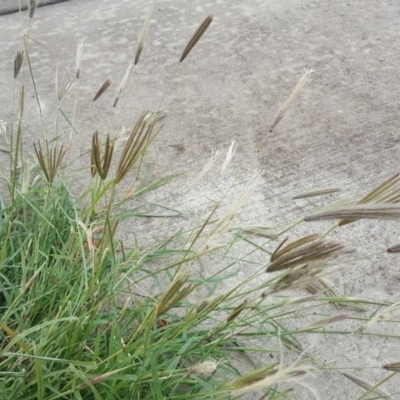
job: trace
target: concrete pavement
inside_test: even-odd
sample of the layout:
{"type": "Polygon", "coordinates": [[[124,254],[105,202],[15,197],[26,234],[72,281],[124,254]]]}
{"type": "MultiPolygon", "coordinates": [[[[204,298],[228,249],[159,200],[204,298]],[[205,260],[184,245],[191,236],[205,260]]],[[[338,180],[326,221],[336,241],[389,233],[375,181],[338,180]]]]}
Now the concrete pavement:
{"type": "MultiPolygon", "coordinates": [[[[209,198],[218,199],[236,176],[240,188],[255,169],[264,169],[264,183],[247,210],[245,223],[267,225],[287,222],[301,217],[313,209],[307,201],[291,201],[292,195],[318,187],[341,187],[343,196],[366,192],[399,170],[400,148],[400,76],[398,69],[400,62],[400,2],[393,0],[382,2],[314,0],[209,0],[162,0],[156,1],[147,40],[138,69],[130,101],[119,121],[128,128],[142,109],[155,109],[188,39],[204,17],[212,13],[215,19],[206,34],[181,66],[164,103],[167,113],[163,129],[145,160],[144,169],[159,177],[179,172],[192,171],[188,176],[193,178],[209,158],[212,151],[227,149],[232,140],[238,141],[238,149],[227,176],[221,180],[216,173],[201,182],[196,193],[182,197],[182,181],[172,184],[167,192],[151,194],[148,200],[171,204],[179,202],[183,210],[192,214],[205,208],[209,198]],[[288,115],[264,144],[264,137],[280,108],[307,67],[316,71],[288,115]]],[[[54,130],[56,96],[54,84],[57,62],[70,63],[69,70],[73,72],[77,42],[84,42],[73,146],[76,155],[89,148],[92,132],[110,130],[107,117],[118,85],[135,53],[136,40],[149,5],[148,1],[71,0],[51,7],[43,7],[36,11],[30,34],[39,44],[31,41],[30,55],[41,100],[45,106],[45,117],[49,131],[54,130]],[[110,89],[93,105],[92,99],[97,90],[109,76],[113,81],[110,89]]],[[[400,301],[399,283],[394,277],[398,272],[398,255],[376,257],[385,248],[400,242],[399,225],[393,222],[364,221],[346,226],[332,236],[354,248],[361,254],[370,253],[369,260],[356,260],[329,279],[349,295],[382,301],[400,301]]],[[[399,360],[398,341],[363,336],[348,339],[322,356],[326,360],[336,359],[336,367],[376,367],[357,372],[362,378],[376,382],[385,375],[378,366],[399,360]]],[[[15,120],[13,65],[15,53],[22,50],[22,35],[29,28],[26,13],[21,21],[18,13],[0,16],[0,120],[15,120]]],[[[356,399],[363,391],[338,373],[318,371],[310,384],[316,387],[322,399],[356,399]]],[[[28,85],[26,91],[25,146],[39,138],[40,124],[32,90],[28,85]]],[[[76,190],[87,178],[87,172],[79,169],[89,162],[87,157],[73,163],[76,190]]],[[[316,335],[298,338],[313,350],[329,346],[330,341],[316,335]]],[[[63,104],[63,110],[72,119],[75,97],[73,93],[63,104]]],[[[325,224],[311,224],[298,228],[299,233],[322,231],[325,224]]],[[[395,392],[400,385],[397,377],[384,386],[388,392],[395,392]]],[[[296,399],[310,399],[308,392],[297,388],[296,399]]],[[[70,127],[62,121],[58,134],[68,136],[70,127]]],[[[133,235],[128,226],[124,232],[128,241],[133,235]]],[[[335,200],[339,196],[330,195],[325,202],[335,200]]]]}
{"type": "MultiPolygon", "coordinates": [[[[14,0],[0,0],[0,16],[17,12],[20,10],[20,2],[21,4],[21,10],[26,10],[28,7],[28,3],[30,3],[26,0],[20,0],[22,1],[14,0]]],[[[42,0],[40,1],[38,0],[38,7],[42,7],[47,5],[51,5],[63,2],[69,0],[42,0]]]]}

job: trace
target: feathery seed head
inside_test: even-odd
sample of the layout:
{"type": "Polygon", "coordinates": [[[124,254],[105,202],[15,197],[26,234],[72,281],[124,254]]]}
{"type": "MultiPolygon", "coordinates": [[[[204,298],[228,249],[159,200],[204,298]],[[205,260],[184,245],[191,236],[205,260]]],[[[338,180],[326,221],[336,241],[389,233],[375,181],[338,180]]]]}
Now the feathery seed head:
{"type": "Polygon", "coordinates": [[[368,329],[368,330],[374,325],[378,323],[386,321],[392,319],[395,315],[400,313],[400,301],[395,303],[394,303],[380,312],[376,314],[373,318],[369,320],[364,324],[355,330],[355,333],[361,333],[368,329]]]}
{"type": "Polygon", "coordinates": [[[268,133],[272,133],[274,129],[283,118],[286,114],[290,106],[298,96],[301,90],[307,82],[314,71],[311,69],[304,73],[296,85],[289,97],[286,101],[283,106],[279,111],[277,116],[275,120],[271,126],[268,133]]]}
{"type": "Polygon", "coordinates": [[[227,154],[222,167],[221,170],[221,174],[223,174],[231,161],[236,151],[237,147],[237,143],[236,141],[232,141],[227,153],[227,154]]]}
{"type": "Polygon", "coordinates": [[[73,75],[69,70],[68,72],[68,67],[64,64],[61,68],[59,64],[57,64],[56,77],[56,89],[58,100],[61,101],[69,91],[71,88],[73,84],[75,78],[75,74],[73,75]]]}
{"type": "Polygon", "coordinates": [[[221,152],[220,151],[216,151],[207,162],[204,166],[200,172],[194,179],[187,189],[188,192],[193,189],[196,185],[212,168],[220,156],[221,152]]]}
{"type": "Polygon", "coordinates": [[[218,220],[213,227],[209,233],[206,242],[206,247],[219,236],[226,232],[230,228],[231,222],[233,218],[240,208],[244,206],[249,199],[253,194],[259,185],[261,184],[263,170],[258,170],[260,171],[256,171],[250,179],[248,184],[232,203],[225,212],[218,220]]]}
{"type": "Polygon", "coordinates": [[[212,359],[191,366],[187,368],[188,375],[192,375],[204,377],[208,377],[212,375],[212,373],[216,370],[218,366],[218,362],[217,362],[212,359]]]}

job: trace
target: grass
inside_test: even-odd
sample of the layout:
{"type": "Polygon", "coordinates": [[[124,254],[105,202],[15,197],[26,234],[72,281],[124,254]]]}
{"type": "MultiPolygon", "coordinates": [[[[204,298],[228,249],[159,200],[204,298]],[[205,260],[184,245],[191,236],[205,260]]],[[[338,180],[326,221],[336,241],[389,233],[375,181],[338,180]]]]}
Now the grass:
{"type": "MultiPolygon", "coordinates": [[[[231,399],[255,392],[259,399],[293,399],[292,384],[306,385],[310,398],[319,396],[302,378],[320,371],[337,371],[332,365],[321,361],[322,348],[313,352],[303,348],[300,338],[305,334],[318,334],[324,337],[340,337],[338,343],[356,335],[372,334],[374,325],[395,318],[399,305],[347,297],[324,277],[333,266],[350,262],[354,255],[342,244],[330,239],[331,232],[360,218],[398,218],[400,191],[397,174],[362,198],[358,203],[334,205],[297,221],[288,227],[234,226],[232,222],[261,184],[261,171],[256,171],[230,205],[224,206],[225,197],[213,203],[209,213],[200,217],[188,216],[179,227],[172,222],[181,215],[176,207],[158,205],[164,214],[158,214],[156,242],[135,240],[133,248],[118,236],[118,224],[128,219],[145,229],[150,214],[142,209],[151,190],[168,190],[167,184],[178,177],[172,176],[157,180],[138,178],[134,186],[121,193],[121,184],[131,170],[139,176],[146,150],[160,131],[161,108],[167,89],[154,112],[143,111],[124,142],[118,134],[103,137],[97,132],[93,133],[87,176],[87,187],[76,197],[67,182],[70,143],[60,143],[58,131],[51,135],[43,128],[41,141],[25,151],[22,147],[24,104],[26,80],[33,82],[34,93],[40,106],[32,67],[29,60],[29,34],[24,36],[25,51],[17,54],[14,75],[19,94],[17,124],[10,124],[12,133],[8,138],[11,172],[2,178],[9,189],[9,202],[1,202],[0,251],[0,319],[0,393],[3,399],[231,399]],[[288,240],[295,227],[308,220],[337,219],[337,223],[325,233],[315,233],[288,240]],[[379,311],[363,317],[353,311],[377,305],[379,311]],[[293,322],[317,314],[311,324],[295,328],[293,322]],[[212,275],[203,273],[201,263],[211,263],[218,268],[212,275]],[[244,278],[240,273],[249,270],[244,278]]],[[[80,83],[82,48],[79,44],[75,72],[72,76],[58,70],[58,111],[71,126],[71,138],[75,131],[73,119],[61,110],[62,100],[80,83]]],[[[398,362],[382,366],[391,373],[378,382],[370,382],[344,371],[342,379],[349,379],[365,392],[359,398],[389,398],[381,386],[398,372],[398,362]]],[[[119,87],[110,112],[110,121],[132,84],[134,68],[141,61],[151,8],[138,41],[136,54],[119,87]]],[[[167,87],[212,22],[212,17],[207,17],[185,47],[167,87]]],[[[310,75],[306,72],[273,123],[273,130],[310,75]]],[[[224,175],[237,146],[233,142],[223,166],[224,175]]],[[[112,81],[108,78],[93,98],[95,102],[109,87],[112,81]]],[[[301,195],[307,197],[330,193],[336,189],[321,189],[301,195]]],[[[213,167],[217,157],[213,157],[197,179],[213,167]]],[[[29,11],[29,27],[35,14],[34,0],[29,11]]]]}

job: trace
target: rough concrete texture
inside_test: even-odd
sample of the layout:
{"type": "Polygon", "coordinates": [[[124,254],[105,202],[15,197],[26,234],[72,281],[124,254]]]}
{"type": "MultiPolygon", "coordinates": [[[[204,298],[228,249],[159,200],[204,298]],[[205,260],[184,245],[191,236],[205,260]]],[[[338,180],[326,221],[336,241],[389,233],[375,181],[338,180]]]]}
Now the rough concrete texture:
{"type": "MultiPolygon", "coordinates": [[[[22,10],[26,10],[29,6],[30,0],[0,0],[0,15],[10,14],[13,13],[17,12],[21,9],[22,10]]],[[[36,0],[36,4],[40,7],[60,3],[69,0],[36,0]]]]}
{"type": "MultiPolygon", "coordinates": [[[[145,160],[143,168],[157,176],[190,171],[184,179],[173,183],[169,189],[152,194],[148,199],[164,204],[178,204],[185,212],[200,213],[208,202],[207,198],[218,199],[235,178],[239,189],[255,170],[264,169],[263,182],[244,214],[245,223],[263,225],[286,224],[311,212],[314,208],[304,200],[292,201],[292,195],[318,187],[341,187],[340,196],[329,196],[324,203],[354,194],[363,194],[399,170],[400,139],[399,128],[400,3],[396,1],[266,0],[160,0],[155,3],[148,39],[138,68],[129,108],[122,122],[129,128],[142,109],[155,109],[189,37],[207,14],[215,15],[212,26],[180,68],[164,103],[168,115],[164,121],[164,127],[145,160]],[[213,172],[198,185],[195,193],[182,196],[185,180],[193,178],[214,151],[227,149],[232,140],[238,141],[238,149],[228,174],[221,179],[213,172]],[[306,68],[314,68],[312,78],[288,114],[264,144],[264,138],[279,109],[306,68]]],[[[36,82],[49,121],[55,121],[52,105],[56,104],[54,79],[56,62],[70,61],[73,69],[77,42],[84,41],[84,51],[73,147],[78,154],[89,147],[92,132],[109,130],[107,115],[118,84],[134,56],[137,36],[148,7],[148,1],[72,0],[55,6],[38,9],[29,34],[44,46],[32,44],[30,56],[36,75],[36,82]],[[93,95],[109,76],[113,81],[113,87],[92,106],[93,95]]],[[[385,248],[400,242],[398,222],[361,221],[346,226],[334,233],[333,237],[356,249],[359,255],[369,255],[346,265],[328,278],[347,294],[372,300],[396,302],[400,300],[399,281],[394,278],[399,268],[399,255],[385,255],[385,248]]],[[[399,341],[395,339],[363,336],[325,338],[306,334],[297,337],[307,350],[325,349],[319,356],[321,360],[332,361],[332,369],[347,368],[364,379],[376,382],[389,374],[378,367],[384,364],[400,360],[399,341]]],[[[0,17],[0,105],[0,120],[14,119],[12,108],[14,92],[12,74],[14,55],[22,49],[20,15],[14,14],[0,17]]],[[[318,371],[307,382],[316,388],[322,399],[357,399],[364,391],[334,370],[329,372],[318,371]]],[[[27,88],[25,119],[26,145],[39,137],[40,125],[31,89],[27,88]]],[[[297,233],[323,232],[330,224],[315,223],[297,228],[297,233]]],[[[399,399],[400,379],[396,377],[382,387],[399,399]]],[[[399,323],[392,323],[375,328],[388,334],[400,334],[399,323]]],[[[85,183],[88,169],[74,175],[75,190],[85,183]]],[[[311,399],[310,392],[296,386],[293,396],[298,399],[311,399]]],[[[71,118],[75,99],[73,94],[62,107],[71,118]]],[[[128,225],[122,233],[129,241],[134,232],[128,225]]],[[[61,121],[60,131],[67,136],[70,128],[61,121]]],[[[307,326],[303,321],[292,319],[293,326],[307,326]]],[[[148,229],[157,229],[157,222],[148,221],[148,229]]],[[[23,30],[27,29],[27,16],[23,15],[23,30]]],[[[79,169],[79,160],[71,165],[79,169]]],[[[256,360],[259,365],[270,360],[256,360]]]]}

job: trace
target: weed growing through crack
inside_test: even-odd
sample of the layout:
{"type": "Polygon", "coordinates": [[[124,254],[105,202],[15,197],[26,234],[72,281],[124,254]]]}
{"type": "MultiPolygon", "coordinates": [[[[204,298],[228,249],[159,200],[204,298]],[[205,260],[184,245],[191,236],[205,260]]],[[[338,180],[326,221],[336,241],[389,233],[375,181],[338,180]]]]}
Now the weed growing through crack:
{"type": "MultiPolygon", "coordinates": [[[[154,181],[140,180],[123,195],[118,190],[130,171],[138,170],[148,147],[160,132],[160,110],[165,94],[155,112],[143,111],[124,141],[119,135],[93,133],[88,168],[88,186],[77,201],[65,180],[69,145],[57,145],[58,132],[52,135],[42,131],[43,138],[26,154],[21,147],[26,76],[34,82],[34,73],[29,61],[29,38],[24,38],[25,50],[17,54],[14,65],[14,78],[22,77],[19,83],[19,109],[15,132],[10,141],[11,175],[3,178],[11,191],[8,205],[1,203],[0,250],[0,319],[0,393],[3,399],[223,399],[236,398],[251,392],[263,392],[259,398],[278,399],[291,398],[291,385],[300,383],[310,389],[310,397],[319,395],[301,379],[320,370],[329,371],[333,367],[318,360],[317,355],[303,349],[297,337],[300,333],[339,334],[350,338],[370,331],[374,325],[392,318],[399,304],[377,303],[345,296],[323,276],[333,264],[344,263],[351,253],[341,244],[329,239],[329,235],[311,234],[288,241],[288,227],[233,226],[234,219],[262,183],[262,171],[257,171],[232,203],[224,208],[224,197],[215,202],[209,213],[169,232],[172,217],[181,215],[174,207],[162,207],[169,212],[158,223],[162,238],[152,245],[136,240],[131,248],[118,237],[118,223],[129,216],[137,226],[143,223],[138,203],[150,191],[163,186],[175,177],[168,177],[154,181]],[[287,328],[285,321],[304,311],[327,305],[341,307],[345,312],[329,315],[298,329],[287,328]],[[382,309],[355,329],[343,327],[338,331],[330,331],[329,326],[344,321],[359,321],[350,310],[376,304],[382,309]],[[301,288],[312,294],[295,298],[281,292],[301,288]],[[217,269],[212,275],[202,274],[201,263],[213,263],[217,269]],[[250,271],[243,279],[233,279],[246,268],[250,271]],[[271,353],[278,354],[279,361],[268,361],[271,353]],[[32,153],[37,156],[34,165],[27,162],[32,153]],[[297,355],[295,363],[284,362],[293,354],[297,355]],[[111,170],[116,160],[116,172],[111,170]]],[[[304,220],[339,219],[337,226],[363,218],[398,218],[400,191],[396,175],[354,205],[317,212],[304,220]]],[[[132,86],[133,72],[142,57],[151,13],[150,9],[139,37],[136,53],[117,89],[110,114],[116,126],[115,109],[124,103],[124,95],[132,86]]],[[[57,90],[60,103],[70,94],[84,72],[81,68],[83,45],[79,43],[74,74],[59,68],[57,90]]],[[[195,48],[213,20],[209,15],[194,34],[180,56],[178,67],[195,48]]],[[[379,387],[385,380],[373,384],[347,372],[342,375],[374,395],[387,396],[379,387]]],[[[309,72],[299,83],[272,125],[273,130],[308,78],[309,72]]],[[[216,153],[194,181],[187,185],[191,191],[198,182],[217,163],[220,153],[216,153]]],[[[225,175],[237,145],[233,142],[220,171],[225,175]]],[[[400,368],[394,361],[381,367],[393,373],[385,379],[390,379],[400,368]]],[[[95,95],[94,102],[113,84],[109,77],[95,95]]],[[[73,116],[69,118],[58,105],[59,112],[75,131],[73,116]]],[[[333,188],[307,193],[314,196],[331,193],[333,188]]],[[[29,14],[31,21],[37,4],[31,0],[29,14]]],[[[35,95],[40,108],[40,101],[35,86],[35,95]]]]}

